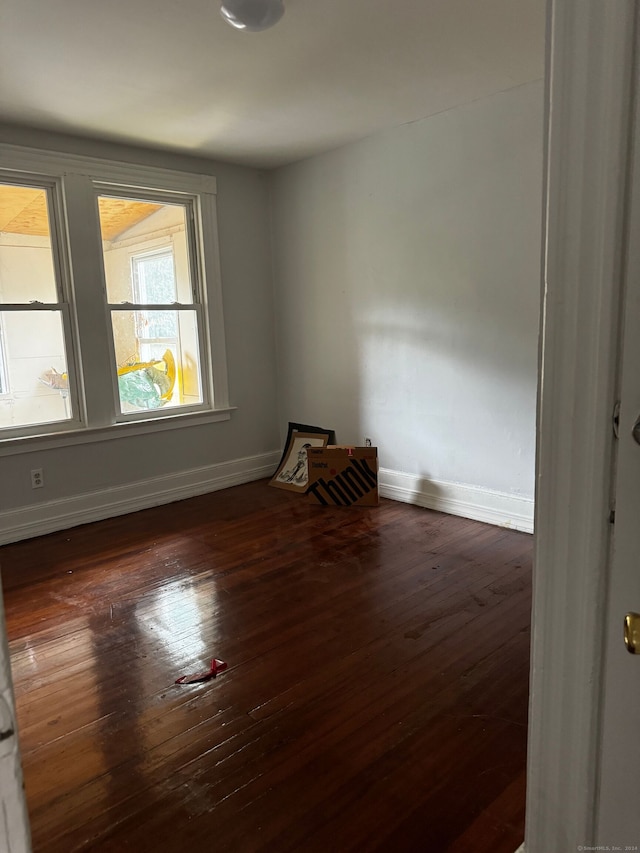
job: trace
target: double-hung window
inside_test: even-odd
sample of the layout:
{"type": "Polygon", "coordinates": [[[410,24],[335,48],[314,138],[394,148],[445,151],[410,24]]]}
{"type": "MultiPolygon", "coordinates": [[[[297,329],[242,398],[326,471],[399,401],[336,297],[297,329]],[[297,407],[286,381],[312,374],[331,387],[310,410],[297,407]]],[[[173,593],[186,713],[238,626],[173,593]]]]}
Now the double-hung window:
{"type": "Polygon", "coordinates": [[[215,210],[215,182],[213,178],[76,158],[67,158],[10,149],[0,172],[0,442],[30,439],[38,435],[98,433],[103,437],[105,429],[146,431],[229,417],[215,210]],[[14,159],[16,168],[3,168],[14,159]]]}
{"type": "Polygon", "coordinates": [[[98,200],[103,252],[106,293],[110,316],[120,415],[163,408],[200,407],[203,403],[202,375],[204,360],[201,343],[205,336],[194,224],[194,199],[185,199],[180,203],[168,202],[156,197],[126,198],[100,194],[98,200]]]}

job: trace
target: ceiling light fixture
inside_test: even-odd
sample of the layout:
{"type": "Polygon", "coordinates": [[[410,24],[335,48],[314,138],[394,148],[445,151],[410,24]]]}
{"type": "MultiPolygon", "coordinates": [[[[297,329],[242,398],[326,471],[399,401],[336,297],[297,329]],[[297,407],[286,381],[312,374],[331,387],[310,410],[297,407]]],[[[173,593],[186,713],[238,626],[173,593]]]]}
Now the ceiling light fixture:
{"type": "Polygon", "coordinates": [[[237,29],[245,31],[261,31],[269,28],[276,24],[282,17],[284,13],[284,7],[283,0],[223,0],[221,7],[221,14],[224,20],[237,29]]]}

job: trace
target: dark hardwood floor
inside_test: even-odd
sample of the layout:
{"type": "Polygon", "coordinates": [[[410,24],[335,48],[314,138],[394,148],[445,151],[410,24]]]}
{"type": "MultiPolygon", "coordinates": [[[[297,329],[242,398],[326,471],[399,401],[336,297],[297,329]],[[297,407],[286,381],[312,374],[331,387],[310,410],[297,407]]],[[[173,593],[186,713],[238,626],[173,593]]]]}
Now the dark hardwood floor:
{"type": "Polygon", "coordinates": [[[35,853],[89,851],[174,853],[274,851],[513,853],[523,839],[532,539],[527,535],[386,500],[371,509],[321,508],[264,481],[3,547],[0,553],[23,760],[35,853]],[[206,684],[175,686],[178,676],[207,669],[213,656],[228,661],[228,669],[206,684]]]}

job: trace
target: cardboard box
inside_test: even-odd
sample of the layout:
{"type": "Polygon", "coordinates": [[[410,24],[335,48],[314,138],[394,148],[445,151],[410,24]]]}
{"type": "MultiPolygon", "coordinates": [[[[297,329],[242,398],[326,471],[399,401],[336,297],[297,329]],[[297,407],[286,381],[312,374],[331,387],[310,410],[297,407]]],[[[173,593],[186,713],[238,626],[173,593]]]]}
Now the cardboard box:
{"type": "Polygon", "coordinates": [[[377,448],[329,445],[325,447],[312,447],[307,450],[308,468],[309,479],[307,493],[311,502],[331,506],[373,506],[379,504],[378,487],[378,467],[377,448]]]}

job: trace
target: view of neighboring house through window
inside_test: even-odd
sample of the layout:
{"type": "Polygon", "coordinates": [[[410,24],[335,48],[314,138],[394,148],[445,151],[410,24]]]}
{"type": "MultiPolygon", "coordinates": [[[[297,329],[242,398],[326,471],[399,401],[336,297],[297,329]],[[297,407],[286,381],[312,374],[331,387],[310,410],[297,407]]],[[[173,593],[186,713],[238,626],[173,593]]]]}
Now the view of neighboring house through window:
{"type": "Polygon", "coordinates": [[[0,183],[0,428],[29,428],[35,425],[65,421],[71,419],[71,406],[68,390],[68,361],[66,343],[69,339],[69,313],[59,278],[55,244],[52,239],[53,187],[26,183],[0,183]]]}
{"type": "Polygon", "coordinates": [[[103,244],[105,279],[112,327],[115,364],[121,414],[132,413],[165,407],[187,406],[202,403],[200,342],[202,338],[202,309],[192,261],[195,253],[189,224],[192,220],[189,204],[168,204],[150,200],[100,196],[98,201],[103,244]]]}

